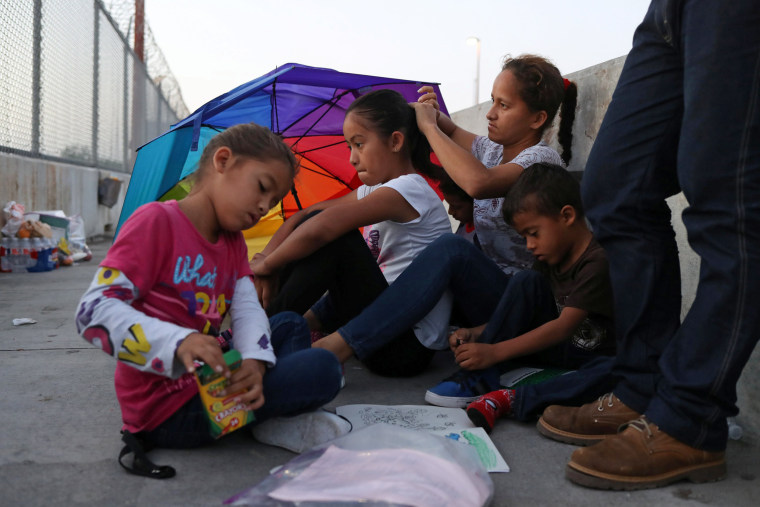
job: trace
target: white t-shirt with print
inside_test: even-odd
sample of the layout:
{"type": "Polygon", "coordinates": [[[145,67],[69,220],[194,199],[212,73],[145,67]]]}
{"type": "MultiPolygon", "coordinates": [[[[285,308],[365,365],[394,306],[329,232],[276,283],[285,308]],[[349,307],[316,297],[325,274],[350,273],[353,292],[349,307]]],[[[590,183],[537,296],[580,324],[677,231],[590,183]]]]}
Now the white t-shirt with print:
{"type": "MultiPolygon", "coordinates": [[[[420,216],[408,222],[403,223],[387,220],[364,228],[363,233],[366,242],[389,284],[393,282],[423,249],[442,234],[451,232],[451,224],[441,200],[423,177],[415,173],[400,176],[383,184],[370,187],[363,185],[357,189],[357,199],[363,198],[379,188],[390,188],[396,191],[418,212],[420,216]]],[[[414,326],[415,334],[422,344],[429,348],[439,349],[448,347],[447,333],[453,297],[447,292],[430,312],[414,326]]]]}
{"type": "MultiPolygon", "coordinates": [[[[483,252],[491,259],[508,275],[531,267],[535,259],[525,248],[526,241],[513,228],[506,224],[502,216],[502,207],[504,200],[503,198],[474,199],[474,220],[475,230],[483,252]]],[[[509,162],[519,165],[524,169],[535,163],[547,163],[564,167],[564,163],[557,151],[547,145],[543,140],[539,143],[524,150],[509,162]]],[[[489,168],[502,164],[503,146],[483,136],[477,136],[473,142],[471,150],[474,156],[489,168]]]]}

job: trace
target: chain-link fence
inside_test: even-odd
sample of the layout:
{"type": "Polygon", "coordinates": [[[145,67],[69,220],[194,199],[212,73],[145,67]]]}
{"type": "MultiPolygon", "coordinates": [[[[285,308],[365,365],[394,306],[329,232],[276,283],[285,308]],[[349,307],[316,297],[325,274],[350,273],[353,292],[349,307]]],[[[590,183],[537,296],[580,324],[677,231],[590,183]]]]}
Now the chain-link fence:
{"type": "Polygon", "coordinates": [[[0,151],[131,173],[135,149],[167,130],[168,126],[189,113],[160,52],[153,51],[148,53],[153,62],[159,57],[156,75],[151,75],[151,65],[146,65],[137,58],[123,29],[132,26],[115,20],[101,0],[1,0],[0,5],[0,151]]]}

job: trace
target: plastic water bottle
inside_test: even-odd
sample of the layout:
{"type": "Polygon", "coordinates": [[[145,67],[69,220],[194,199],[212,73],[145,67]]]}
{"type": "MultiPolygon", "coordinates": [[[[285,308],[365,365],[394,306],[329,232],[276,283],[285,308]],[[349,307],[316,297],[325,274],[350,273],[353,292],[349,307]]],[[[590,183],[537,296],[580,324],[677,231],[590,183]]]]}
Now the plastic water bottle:
{"type": "Polygon", "coordinates": [[[11,238],[7,237],[3,237],[0,243],[0,272],[11,272],[10,257],[10,242],[11,238]]]}
{"type": "Polygon", "coordinates": [[[737,424],[734,417],[727,417],[728,431],[728,435],[730,439],[734,440],[738,440],[742,438],[743,434],[743,428],[737,424]]]}
{"type": "Polygon", "coordinates": [[[23,262],[25,268],[32,267],[34,262],[37,262],[33,257],[33,252],[34,252],[31,238],[21,238],[21,247],[23,258],[22,262],[23,262]]]}
{"type": "Polygon", "coordinates": [[[38,266],[41,256],[42,246],[42,242],[41,238],[36,237],[31,239],[30,244],[30,251],[29,255],[28,268],[34,268],[38,266]]]}
{"type": "Polygon", "coordinates": [[[10,243],[10,267],[12,272],[26,272],[26,261],[21,240],[18,238],[12,237],[10,243]]]}

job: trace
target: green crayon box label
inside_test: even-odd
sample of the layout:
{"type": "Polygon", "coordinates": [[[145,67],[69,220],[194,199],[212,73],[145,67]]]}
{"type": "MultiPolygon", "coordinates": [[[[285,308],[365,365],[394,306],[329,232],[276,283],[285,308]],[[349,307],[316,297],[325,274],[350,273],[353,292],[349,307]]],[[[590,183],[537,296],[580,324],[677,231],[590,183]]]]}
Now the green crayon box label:
{"type": "MultiPolygon", "coordinates": [[[[218,438],[226,434],[236,430],[254,421],[253,412],[245,410],[245,404],[233,401],[241,392],[229,393],[225,396],[218,395],[227,385],[228,379],[211,369],[207,364],[196,370],[195,380],[210,423],[211,433],[214,438],[218,438]]],[[[233,372],[239,368],[242,361],[239,351],[233,349],[224,354],[224,358],[229,368],[233,372]]]]}

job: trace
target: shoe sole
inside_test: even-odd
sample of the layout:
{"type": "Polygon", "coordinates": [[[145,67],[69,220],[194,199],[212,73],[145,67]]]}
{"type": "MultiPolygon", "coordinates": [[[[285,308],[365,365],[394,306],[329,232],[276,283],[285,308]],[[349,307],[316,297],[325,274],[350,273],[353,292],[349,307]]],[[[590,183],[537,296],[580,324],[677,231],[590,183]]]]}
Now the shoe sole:
{"type": "Polygon", "coordinates": [[[576,484],[594,489],[617,490],[629,491],[661,487],[682,480],[688,480],[694,483],[715,482],[725,478],[726,472],[726,462],[722,461],[682,468],[669,472],[652,476],[634,477],[602,473],[571,462],[566,467],[566,478],[576,484]]]}
{"type": "Polygon", "coordinates": [[[465,408],[471,402],[476,400],[480,396],[466,397],[450,397],[438,395],[428,390],[425,395],[425,401],[432,405],[450,408],[465,408]]]}
{"type": "Polygon", "coordinates": [[[485,416],[478,410],[474,409],[468,409],[466,412],[468,417],[471,421],[475,425],[484,429],[486,433],[490,434],[493,428],[489,425],[487,420],[485,416]]]}
{"type": "Polygon", "coordinates": [[[586,435],[568,432],[559,429],[549,424],[541,417],[537,423],[537,429],[540,434],[550,439],[564,443],[582,446],[588,446],[600,442],[609,437],[614,436],[614,434],[606,434],[586,435]]]}

